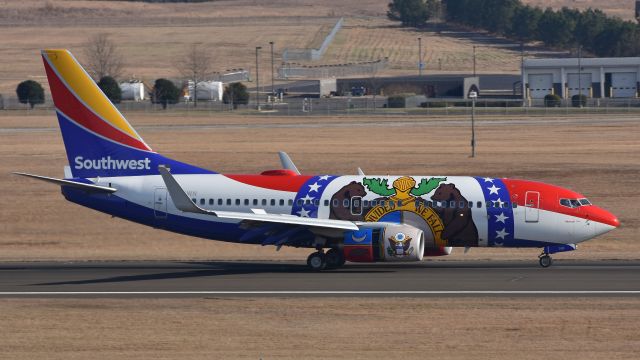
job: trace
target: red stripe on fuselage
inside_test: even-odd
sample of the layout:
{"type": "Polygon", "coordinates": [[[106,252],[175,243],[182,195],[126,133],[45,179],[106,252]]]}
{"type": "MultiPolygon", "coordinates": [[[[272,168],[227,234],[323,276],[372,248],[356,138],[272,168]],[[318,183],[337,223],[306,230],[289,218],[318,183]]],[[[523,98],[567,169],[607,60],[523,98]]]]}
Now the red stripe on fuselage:
{"type": "Polygon", "coordinates": [[[139,149],[147,151],[152,151],[144,143],[124,133],[110,125],[96,115],[76,98],[76,97],[58,77],[45,59],[44,64],[55,106],[59,110],[76,122],[88,129],[102,136],[114,141],[139,149]]]}
{"type": "Polygon", "coordinates": [[[302,175],[294,176],[278,176],[256,175],[233,175],[224,175],[227,177],[239,182],[249,185],[272,190],[295,192],[297,193],[307,180],[308,180],[313,176],[306,176],[302,175]]]}

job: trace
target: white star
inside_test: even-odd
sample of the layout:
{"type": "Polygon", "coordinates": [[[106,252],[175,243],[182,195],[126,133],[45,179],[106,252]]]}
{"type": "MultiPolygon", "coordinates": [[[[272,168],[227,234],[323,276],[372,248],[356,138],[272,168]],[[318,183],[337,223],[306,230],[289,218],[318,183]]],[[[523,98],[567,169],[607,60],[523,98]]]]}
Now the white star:
{"type": "Polygon", "coordinates": [[[317,182],[315,183],[307,186],[311,187],[310,188],[309,193],[313,191],[318,192],[318,191],[321,186],[321,184],[320,186],[317,182]]]}
{"type": "Polygon", "coordinates": [[[504,215],[504,212],[503,212],[499,215],[495,215],[497,219],[496,218],[496,222],[500,222],[505,223],[505,220],[509,218],[504,215]]]}
{"type": "Polygon", "coordinates": [[[319,177],[319,179],[320,181],[324,181],[329,179],[329,176],[327,175],[326,175],[319,177]]]}
{"type": "Polygon", "coordinates": [[[494,179],[487,177],[485,178],[484,179],[485,182],[490,182],[492,183],[494,179]]]}
{"type": "Polygon", "coordinates": [[[500,230],[502,231],[496,231],[496,238],[502,238],[500,239],[505,240],[505,236],[509,235],[510,234],[506,232],[505,229],[500,230]]]}
{"type": "Polygon", "coordinates": [[[305,203],[309,202],[315,198],[309,196],[309,195],[308,193],[305,197],[301,198],[300,199],[305,203]]]}
{"type": "Polygon", "coordinates": [[[301,218],[302,217],[308,218],[309,216],[309,211],[308,211],[303,208],[300,208],[302,209],[298,212],[296,213],[299,214],[301,218]]]}
{"type": "Polygon", "coordinates": [[[502,202],[501,199],[498,198],[498,199],[494,201],[494,204],[497,204],[496,208],[497,207],[501,207],[499,208],[504,207],[502,206],[506,203],[504,202],[502,202]]]}
{"type": "Polygon", "coordinates": [[[499,188],[494,185],[491,186],[493,187],[487,188],[490,192],[490,194],[494,194],[498,195],[498,190],[500,190],[500,188],[499,188]]]}

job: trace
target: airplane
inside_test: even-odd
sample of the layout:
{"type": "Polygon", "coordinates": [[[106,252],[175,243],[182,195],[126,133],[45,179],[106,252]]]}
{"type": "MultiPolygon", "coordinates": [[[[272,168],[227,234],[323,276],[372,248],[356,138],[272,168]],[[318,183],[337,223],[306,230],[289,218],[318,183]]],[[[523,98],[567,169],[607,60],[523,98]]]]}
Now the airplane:
{"type": "Polygon", "coordinates": [[[582,194],[558,186],[532,181],[493,177],[449,176],[408,176],[368,175],[358,167],[358,175],[302,175],[286,153],[279,153],[283,169],[268,170],[258,174],[222,174],[168,158],[153,150],[102,92],[69,51],[56,49],[41,51],[69,164],[64,167],[64,179],[24,173],[17,174],[59,185],[65,200],[117,217],[156,228],[206,239],[239,243],[297,247],[313,249],[307,260],[310,269],[317,271],[339,268],[347,262],[414,262],[429,257],[449,255],[454,247],[469,249],[475,247],[540,248],[539,265],[549,267],[552,263],[551,254],[576,250],[577,244],[613,230],[621,224],[616,216],[592,203],[582,194]]]}

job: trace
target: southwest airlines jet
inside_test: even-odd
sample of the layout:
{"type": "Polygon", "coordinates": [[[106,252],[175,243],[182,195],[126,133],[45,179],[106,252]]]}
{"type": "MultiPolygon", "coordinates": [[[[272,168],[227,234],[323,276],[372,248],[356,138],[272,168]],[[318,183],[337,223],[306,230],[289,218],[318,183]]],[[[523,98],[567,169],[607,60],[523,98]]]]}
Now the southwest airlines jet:
{"type": "Polygon", "coordinates": [[[551,265],[553,253],[575,250],[577,244],[605,233],[619,226],[619,221],[614,215],[593,204],[583,195],[560,187],[537,182],[502,178],[447,176],[395,176],[365,175],[361,170],[357,176],[301,175],[286,153],[279,153],[284,169],[248,175],[221,174],[167,158],[152,150],[92,80],[68,50],[43,50],[42,55],[69,163],[63,179],[22,173],[18,174],[60,185],[62,193],[67,200],[92,209],[145,225],[191,236],[237,243],[301,247],[314,249],[306,262],[312,270],[339,268],[346,262],[400,262],[421,261],[424,257],[448,255],[454,247],[506,247],[541,248],[539,262],[544,268],[551,265]]]}

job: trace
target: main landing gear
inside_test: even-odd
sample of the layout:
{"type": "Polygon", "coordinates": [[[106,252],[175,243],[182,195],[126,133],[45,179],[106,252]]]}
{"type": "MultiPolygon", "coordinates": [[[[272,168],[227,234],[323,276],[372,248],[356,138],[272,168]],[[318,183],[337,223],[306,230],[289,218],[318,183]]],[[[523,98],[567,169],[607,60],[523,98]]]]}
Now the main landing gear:
{"type": "Polygon", "coordinates": [[[310,254],[307,260],[307,264],[311,270],[316,271],[321,271],[327,269],[334,269],[340,267],[345,264],[346,261],[343,254],[338,250],[332,248],[325,253],[321,250],[310,254]]]}

